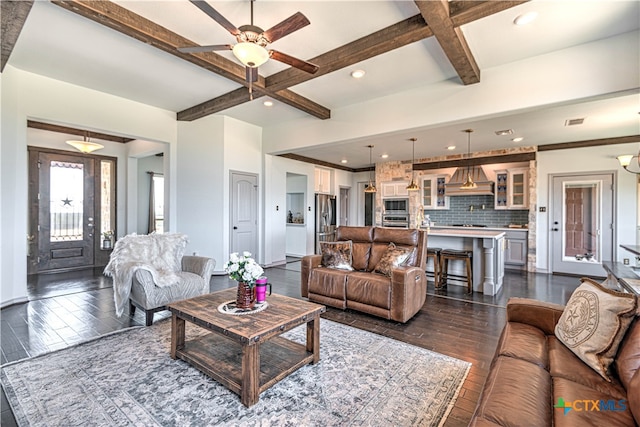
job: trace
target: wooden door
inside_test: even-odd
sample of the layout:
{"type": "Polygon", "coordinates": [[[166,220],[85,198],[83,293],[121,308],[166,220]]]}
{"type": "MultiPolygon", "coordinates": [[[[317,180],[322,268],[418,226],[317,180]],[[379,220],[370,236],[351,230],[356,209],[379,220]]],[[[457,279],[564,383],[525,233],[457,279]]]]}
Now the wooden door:
{"type": "Polygon", "coordinates": [[[94,176],[95,160],[87,157],[45,152],[33,152],[31,167],[37,170],[35,188],[31,188],[36,204],[33,208],[34,216],[38,218],[30,226],[35,248],[30,248],[36,272],[94,266],[95,234],[95,213],[94,176]]]}

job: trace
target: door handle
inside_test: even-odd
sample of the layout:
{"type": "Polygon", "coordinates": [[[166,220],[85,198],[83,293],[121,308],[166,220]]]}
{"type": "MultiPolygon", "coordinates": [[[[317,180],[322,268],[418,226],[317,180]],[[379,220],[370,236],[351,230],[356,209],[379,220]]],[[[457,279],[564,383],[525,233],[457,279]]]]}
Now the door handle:
{"type": "Polygon", "coordinates": [[[236,230],[239,228],[237,226],[233,226],[233,229],[236,230]]]}
{"type": "Polygon", "coordinates": [[[559,231],[559,229],[557,228],[552,228],[552,231],[559,231]]]}

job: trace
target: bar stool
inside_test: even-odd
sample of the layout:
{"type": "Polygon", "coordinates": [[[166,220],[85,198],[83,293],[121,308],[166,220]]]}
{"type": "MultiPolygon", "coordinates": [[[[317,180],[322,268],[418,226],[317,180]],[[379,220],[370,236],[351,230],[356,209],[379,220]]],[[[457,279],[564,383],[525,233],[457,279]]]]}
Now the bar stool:
{"type": "Polygon", "coordinates": [[[433,276],[434,278],[434,285],[436,289],[440,288],[440,255],[442,250],[441,248],[433,247],[432,248],[428,247],[427,250],[427,260],[432,257],[433,261],[433,271],[425,271],[426,275],[430,277],[433,276]]]}
{"type": "Polygon", "coordinates": [[[473,251],[469,250],[463,250],[443,249],[440,254],[440,288],[446,287],[448,278],[459,280],[467,283],[467,293],[472,293],[473,289],[472,262],[473,251]],[[466,276],[451,274],[448,273],[448,260],[462,260],[466,262],[466,276]]]}

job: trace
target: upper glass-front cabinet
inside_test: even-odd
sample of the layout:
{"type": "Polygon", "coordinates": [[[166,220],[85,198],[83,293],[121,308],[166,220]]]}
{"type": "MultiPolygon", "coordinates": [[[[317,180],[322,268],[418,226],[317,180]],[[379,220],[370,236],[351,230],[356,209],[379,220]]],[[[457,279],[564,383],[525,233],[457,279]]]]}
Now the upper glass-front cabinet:
{"type": "Polygon", "coordinates": [[[445,191],[445,184],[448,177],[445,175],[435,175],[431,176],[424,176],[422,183],[422,203],[425,209],[449,209],[449,197],[446,196],[445,191]]]}
{"type": "Polygon", "coordinates": [[[496,171],[495,205],[495,209],[528,209],[528,168],[516,168],[503,171],[496,171]]]}

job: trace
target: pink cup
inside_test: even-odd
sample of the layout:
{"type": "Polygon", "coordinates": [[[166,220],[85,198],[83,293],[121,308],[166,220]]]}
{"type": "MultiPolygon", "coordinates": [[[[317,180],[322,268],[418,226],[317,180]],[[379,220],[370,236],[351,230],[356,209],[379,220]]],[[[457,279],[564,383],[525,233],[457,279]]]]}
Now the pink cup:
{"type": "Polygon", "coordinates": [[[261,277],[256,280],[255,292],[256,302],[258,303],[262,303],[266,301],[266,296],[271,294],[271,284],[267,283],[267,277],[261,277]],[[268,295],[267,292],[267,287],[268,289],[268,295]]]}

